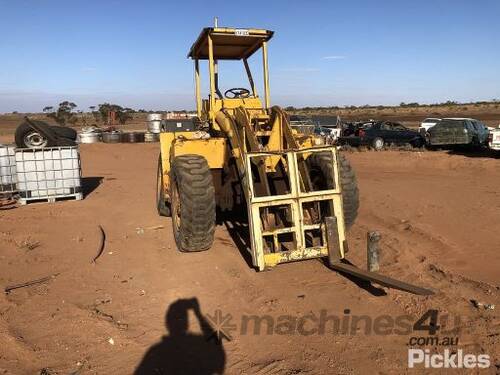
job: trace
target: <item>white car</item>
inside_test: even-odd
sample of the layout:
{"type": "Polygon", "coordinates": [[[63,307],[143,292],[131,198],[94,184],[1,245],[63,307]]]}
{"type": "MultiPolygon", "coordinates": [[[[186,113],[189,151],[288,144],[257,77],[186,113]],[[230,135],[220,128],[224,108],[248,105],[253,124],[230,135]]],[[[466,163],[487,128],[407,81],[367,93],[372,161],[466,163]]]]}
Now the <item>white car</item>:
{"type": "Polygon", "coordinates": [[[488,141],[489,148],[496,151],[500,151],[500,126],[499,124],[498,128],[491,130],[489,134],[488,141]]]}
{"type": "Polygon", "coordinates": [[[435,125],[442,120],[438,118],[426,118],[421,124],[419,130],[424,129],[425,131],[426,132],[435,125]]]}
{"type": "Polygon", "coordinates": [[[335,143],[337,140],[341,135],[341,128],[323,126],[322,127],[318,127],[315,132],[321,135],[321,136],[325,136],[329,142],[327,143],[335,143]]]}

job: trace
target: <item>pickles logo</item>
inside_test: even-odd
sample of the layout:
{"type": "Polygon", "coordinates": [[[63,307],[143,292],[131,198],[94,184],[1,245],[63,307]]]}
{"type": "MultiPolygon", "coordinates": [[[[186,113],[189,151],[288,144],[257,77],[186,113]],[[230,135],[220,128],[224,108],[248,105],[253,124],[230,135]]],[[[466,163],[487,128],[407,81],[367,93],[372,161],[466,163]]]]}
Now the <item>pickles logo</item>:
{"type": "Polygon", "coordinates": [[[490,356],[486,354],[481,354],[477,355],[473,354],[464,354],[462,349],[458,349],[455,353],[449,349],[445,349],[443,353],[431,353],[429,349],[412,349],[408,349],[408,368],[414,368],[418,365],[422,365],[426,368],[463,368],[470,369],[477,368],[482,369],[490,367],[490,356]]]}

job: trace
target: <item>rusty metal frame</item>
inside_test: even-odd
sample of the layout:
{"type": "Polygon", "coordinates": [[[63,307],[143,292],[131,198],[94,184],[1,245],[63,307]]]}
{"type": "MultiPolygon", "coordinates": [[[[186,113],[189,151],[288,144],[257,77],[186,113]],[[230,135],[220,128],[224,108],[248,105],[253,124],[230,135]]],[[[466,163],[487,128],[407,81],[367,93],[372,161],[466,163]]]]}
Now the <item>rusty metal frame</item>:
{"type": "Polygon", "coordinates": [[[303,202],[330,201],[331,211],[335,214],[337,222],[338,250],[338,259],[344,258],[345,227],[343,215],[341,190],[340,185],[340,178],[337,161],[337,150],[330,146],[280,152],[249,152],[245,156],[246,169],[247,173],[245,177],[248,188],[248,211],[251,245],[251,252],[253,263],[259,270],[274,266],[280,263],[327,256],[329,254],[325,223],[308,225],[304,224],[303,202]],[[290,186],[290,194],[274,195],[259,197],[255,196],[254,183],[250,175],[252,158],[267,157],[279,155],[284,157],[288,166],[287,170],[290,186]],[[311,154],[318,152],[331,152],[334,169],[334,189],[309,192],[305,192],[300,189],[298,158],[299,154],[311,154]],[[287,204],[291,208],[292,226],[290,227],[264,231],[262,227],[260,216],[260,209],[287,204]],[[298,248],[283,252],[277,251],[265,254],[263,237],[272,235],[275,242],[278,234],[291,232],[295,233],[295,241],[298,248]],[[323,246],[306,247],[305,230],[318,229],[322,232],[323,246]]]}

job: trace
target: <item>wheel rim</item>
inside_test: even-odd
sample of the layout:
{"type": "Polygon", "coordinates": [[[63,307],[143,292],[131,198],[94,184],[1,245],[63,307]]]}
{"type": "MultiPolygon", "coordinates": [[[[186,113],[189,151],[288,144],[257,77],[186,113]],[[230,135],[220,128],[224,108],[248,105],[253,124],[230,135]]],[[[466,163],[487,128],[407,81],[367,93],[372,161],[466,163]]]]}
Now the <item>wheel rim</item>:
{"type": "Polygon", "coordinates": [[[160,208],[163,198],[163,180],[161,164],[158,164],[157,183],[157,203],[160,208]]]}
{"type": "Polygon", "coordinates": [[[174,229],[175,233],[179,233],[180,228],[181,224],[181,211],[180,202],[177,185],[176,181],[172,181],[172,195],[171,199],[172,209],[172,217],[174,229]]]}
{"type": "Polygon", "coordinates": [[[30,148],[39,148],[46,147],[48,143],[48,139],[39,133],[34,131],[29,133],[24,136],[24,144],[30,148]]]}
{"type": "Polygon", "coordinates": [[[383,146],[383,141],[381,139],[377,139],[375,142],[375,148],[377,149],[381,149],[383,146]]]}

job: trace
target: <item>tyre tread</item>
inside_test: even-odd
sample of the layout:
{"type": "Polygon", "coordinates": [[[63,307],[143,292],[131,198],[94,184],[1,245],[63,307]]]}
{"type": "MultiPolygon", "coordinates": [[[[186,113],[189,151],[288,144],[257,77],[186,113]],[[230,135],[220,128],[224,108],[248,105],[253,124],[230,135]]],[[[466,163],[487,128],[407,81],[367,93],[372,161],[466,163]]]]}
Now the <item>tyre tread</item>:
{"type": "Polygon", "coordinates": [[[215,190],[213,184],[212,175],[206,159],[199,155],[193,155],[182,155],[175,158],[172,164],[172,184],[177,183],[181,209],[181,223],[178,232],[174,227],[174,234],[177,246],[181,252],[195,252],[207,250],[211,247],[213,243],[216,220],[216,213],[215,190]]]}
{"type": "MultiPolygon", "coordinates": [[[[354,223],[357,217],[359,206],[359,190],[357,184],[357,180],[354,171],[346,157],[342,154],[337,154],[339,166],[340,179],[344,216],[344,221],[347,229],[349,229],[354,223]]],[[[333,175],[334,171],[332,163],[331,153],[313,153],[308,159],[309,165],[314,166],[319,168],[327,181],[333,181],[333,175]]],[[[333,186],[328,186],[328,188],[333,188],[333,186]]]]}

